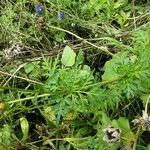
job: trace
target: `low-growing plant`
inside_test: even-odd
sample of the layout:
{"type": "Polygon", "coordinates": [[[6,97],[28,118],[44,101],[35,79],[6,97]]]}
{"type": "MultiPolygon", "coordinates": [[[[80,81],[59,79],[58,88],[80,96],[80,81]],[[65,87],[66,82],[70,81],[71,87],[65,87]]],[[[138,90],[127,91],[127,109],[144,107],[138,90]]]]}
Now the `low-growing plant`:
{"type": "MultiPolygon", "coordinates": [[[[19,88],[15,85],[12,97],[8,92],[3,95],[4,89],[1,93],[3,99],[5,99],[4,103],[9,104],[9,109],[5,111],[1,118],[3,120],[2,126],[8,124],[15,124],[14,129],[9,126],[9,132],[15,132],[14,130],[19,125],[17,119],[9,121],[8,118],[12,118],[12,113],[17,112],[17,118],[20,118],[20,126],[23,136],[16,133],[15,137],[19,140],[21,145],[28,147],[28,141],[32,140],[32,134],[30,135],[28,131],[34,129],[37,133],[36,134],[40,136],[40,144],[42,141],[42,147],[49,146],[54,149],[69,148],[73,147],[76,149],[82,149],[86,147],[86,149],[96,149],[109,147],[108,143],[114,143],[111,149],[115,149],[118,147],[131,147],[137,143],[137,135],[131,131],[128,119],[124,118],[120,118],[113,121],[105,116],[104,112],[115,111],[118,109],[120,104],[123,103],[124,99],[128,99],[128,104],[132,98],[136,96],[142,96],[144,93],[137,87],[141,87],[145,84],[139,84],[144,80],[148,79],[148,69],[148,64],[141,68],[142,63],[146,64],[149,58],[145,59],[145,62],[140,61],[140,54],[136,48],[137,40],[134,44],[135,46],[132,50],[124,52],[119,52],[110,60],[105,65],[105,71],[101,82],[98,78],[100,76],[94,77],[93,73],[87,65],[83,65],[84,57],[82,50],[79,51],[78,55],[68,46],[65,47],[61,60],[59,55],[56,59],[45,58],[41,61],[34,62],[26,64],[19,72],[18,75],[22,76],[24,75],[32,81],[36,80],[37,84],[28,84],[25,91],[20,89],[20,91],[14,90],[19,88]],[[22,115],[26,110],[29,114],[30,110],[39,110],[38,114],[44,119],[41,123],[35,123],[34,128],[32,125],[27,115],[22,115]],[[144,75],[140,74],[144,78],[140,78],[137,76],[138,72],[144,72],[144,75]],[[121,137],[121,142],[116,143],[121,137]],[[16,100],[11,101],[11,97],[16,100]],[[46,138],[44,135],[44,131],[46,135],[46,138]],[[10,108],[11,112],[8,111],[10,108]],[[5,120],[6,113],[7,115],[5,120]]],[[[21,80],[14,80],[18,85],[23,86],[21,80]]],[[[11,143],[12,142],[8,143],[11,148],[11,143]]]]}
{"type": "Polygon", "coordinates": [[[150,150],[150,145],[149,139],[150,127],[149,105],[150,101],[150,86],[149,82],[150,74],[150,31],[147,27],[149,24],[149,14],[147,6],[150,1],[139,1],[107,0],[63,0],[27,1],[13,1],[5,0],[0,2],[0,28],[1,32],[0,39],[0,62],[0,92],[0,149],[12,150],[27,149],[35,150],[40,149],[65,150],[97,150],[106,149],[115,150],[119,149],[136,150],[150,150]]]}

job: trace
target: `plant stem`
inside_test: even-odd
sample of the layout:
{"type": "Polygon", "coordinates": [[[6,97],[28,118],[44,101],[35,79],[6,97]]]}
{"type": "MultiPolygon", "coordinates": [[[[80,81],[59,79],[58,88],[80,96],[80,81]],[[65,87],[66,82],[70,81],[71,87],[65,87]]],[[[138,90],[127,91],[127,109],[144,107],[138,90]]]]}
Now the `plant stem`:
{"type": "Polygon", "coordinates": [[[114,54],[108,51],[107,47],[101,46],[100,47],[90,42],[85,39],[84,39],[77,35],[67,30],[57,27],[51,25],[47,25],[47,27],[61,31],[65,32],[72,35],[78,39],[84,42],[85,43],[86,43],[104,52],[108,54],[108,55],[115,56],[114,54]]]}
{"type": "Polygon", "coordinates": [[[131,150],[136,150],[138,138],[140,133],[141,127],[141,125],[139,125],[135,136],[135,140],[133,145],[133,149],[131,150]]]}
{"type": "Polygon", "coordinates": [[[23,98],[22,99],[18,99],[11,101],[8,102],[8,104],[12,104],[18,102],[20,102],[33,99],[36,98],[34,97],[39,98],[49,96],[52,94],[45,93],[45,94],[35,96],[23,98]]]}
{"type": "Polygon", "coordinates": [[[43,85],[43,83],[36,81],[26,78],[15,75],[5,72],[0,70],[0,74],[1,73],[5,75],[11,76],[12,78],[12,76],[16,78],[24,80],[30,82],[38,84],[43,85]]]}
{"type": "Polygon", "coordinates": [[[145,109],[145,113],[147,113],[148,105],[150,97],[150,93],[149,95],[146,102],[145,109]]]}

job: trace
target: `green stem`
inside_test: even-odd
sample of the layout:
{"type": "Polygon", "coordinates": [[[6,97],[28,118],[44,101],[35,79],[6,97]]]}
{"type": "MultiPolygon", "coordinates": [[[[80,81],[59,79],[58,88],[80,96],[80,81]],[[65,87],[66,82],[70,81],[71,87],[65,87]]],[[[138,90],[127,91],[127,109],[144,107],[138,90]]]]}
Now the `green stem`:
{"type": "Polygon", "coordinates": [[[22,99],[18,99],[11,101],[8,102],[8,104],[12,104],[18,102],[20,102],[33,99],[36,97],[36,98],[47,97],[45,96],[50,96],[52,94],[48,94],[46,93],[44,94],[35,96],[23,98],[22,99]]]}
{"type": "MultiPolygon", "coordinates": [[[[115,79],[106,81],[101,81],[93,84],[87,85],[84,87],[87,88],[93,87],[99,85],[101,86],[104,85],[115,82],[122,79],[124,76],[120,77],[119,77],[115,79]]],[[[80,88],[81,91],[83,88],[80,88]]]]}
{"type": "Polygon", "coordinates": [[[150,93],[149,95],[146,102],[145,109],[145,113],[147,113],[148,105],[150,97],[150,93]]]}
{"type": "Polygon", "coordinates": [[[139,124],[135,137],[135,140],[133,146],[133,150],[136,150],[138,138],[140,133],[141,127],[139,124]]]}

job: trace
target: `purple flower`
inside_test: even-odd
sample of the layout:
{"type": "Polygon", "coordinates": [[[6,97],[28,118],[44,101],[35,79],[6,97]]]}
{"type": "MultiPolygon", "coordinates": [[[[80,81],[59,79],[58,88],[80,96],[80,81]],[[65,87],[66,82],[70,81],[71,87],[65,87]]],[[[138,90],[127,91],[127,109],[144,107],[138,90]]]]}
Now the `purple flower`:
{"type": "Polygon", "coordinates": [[[35,10],[38,15],[42,15],[43,10],[42,9],[42,5],[41,4],[37,4],[35,7],[35,10]]]}
{"type": "Polygon", "coordinates": [[[65,13],[63,12],[58,12],[58,18],[59,20],[63,20],[65,16],[65,13]]]}

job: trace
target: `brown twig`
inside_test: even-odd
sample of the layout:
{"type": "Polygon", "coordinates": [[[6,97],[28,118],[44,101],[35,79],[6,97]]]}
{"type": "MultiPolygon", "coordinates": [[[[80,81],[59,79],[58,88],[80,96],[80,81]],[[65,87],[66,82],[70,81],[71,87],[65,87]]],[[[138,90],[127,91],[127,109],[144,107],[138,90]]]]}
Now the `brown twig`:
{"type": "Polygon", "coordinates": [[[43,85],[43,83],[36,81],[26,78],[15,75],[5,72],[0,70],[0,73],[6,75],[16,78],[24,80],[29,82],[38,84],[43,85]]]}

